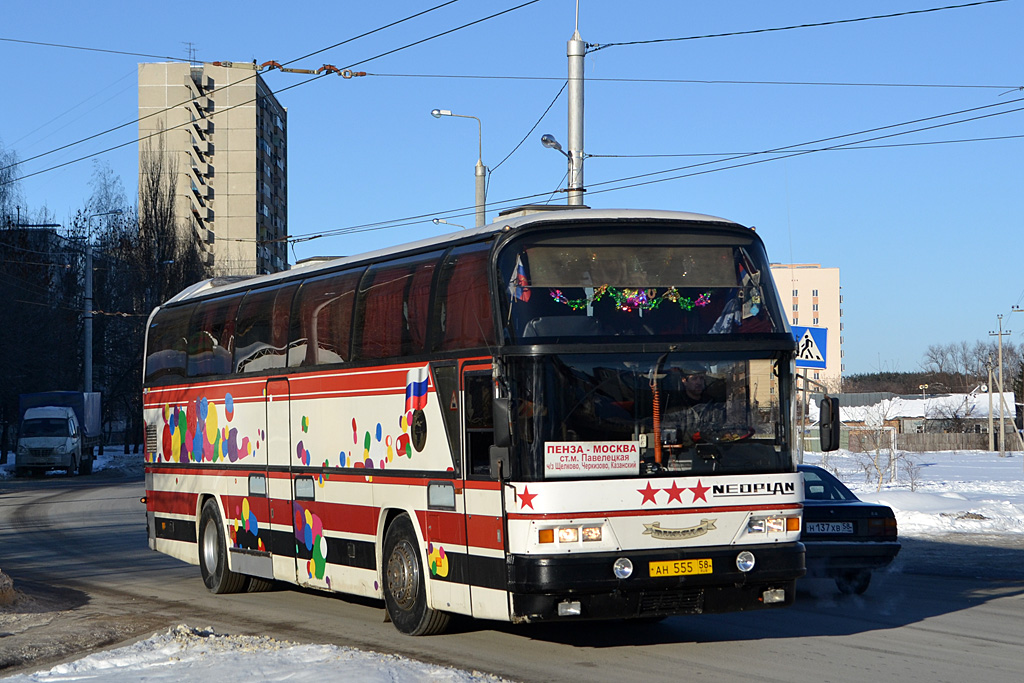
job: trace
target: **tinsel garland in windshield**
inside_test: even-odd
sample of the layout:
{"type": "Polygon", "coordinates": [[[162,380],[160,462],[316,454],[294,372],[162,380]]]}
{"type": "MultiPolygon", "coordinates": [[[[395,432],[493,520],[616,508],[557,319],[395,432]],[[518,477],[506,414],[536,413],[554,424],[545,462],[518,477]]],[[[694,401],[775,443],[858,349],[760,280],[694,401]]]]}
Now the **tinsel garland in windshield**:
{"type": "Polygon", "coordinates": [[[628,312],[636,309],[647,310],[657,310],[663,302],[667,301],[677,304],[682,310],[691,311],[698,307],[703,307],[711,304],[711,291],[699,295],[696,299],[682,296],[676,287],[671,287],[659,296],[656,288],[640,289],[625,288],[621,289],[605,285],[595,288],[592,296],[576,299],[568,299],[560,289],[550,289],[550,296],[556,301],[566,305],[575,310],[581,310],[599,301],[607,295],[614,300],[617,309],[628,312]]]}

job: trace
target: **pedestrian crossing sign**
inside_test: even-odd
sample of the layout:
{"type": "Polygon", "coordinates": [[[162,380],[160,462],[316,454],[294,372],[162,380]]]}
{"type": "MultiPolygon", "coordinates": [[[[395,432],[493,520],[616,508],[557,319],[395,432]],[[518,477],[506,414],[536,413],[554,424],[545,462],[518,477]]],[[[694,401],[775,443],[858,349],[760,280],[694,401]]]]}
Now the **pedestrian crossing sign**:
{"type": "Polygon", "coordinates": [[[826,368],[827,328],[792,326],[792,332],[797,343],[796,368],[807,368],[822,369],[826,368]]]}

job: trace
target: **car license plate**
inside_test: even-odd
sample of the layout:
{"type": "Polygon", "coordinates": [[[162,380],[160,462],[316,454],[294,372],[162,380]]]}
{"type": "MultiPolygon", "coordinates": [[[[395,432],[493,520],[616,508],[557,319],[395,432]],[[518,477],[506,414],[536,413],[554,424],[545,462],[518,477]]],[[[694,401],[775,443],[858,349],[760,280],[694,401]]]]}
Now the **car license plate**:
{"type": "Polygon", "coordinates": [[[817,534],[854,534],[854,526],[852,522],[807,522],[805,525],[805,532],[817,534]]]}
{"type": "Polygon", "coordinates": [[[674,576],[707,574],[712,573],[712,560],[707,558],[685,560],[649,562],[650,577],[674,576]]]}

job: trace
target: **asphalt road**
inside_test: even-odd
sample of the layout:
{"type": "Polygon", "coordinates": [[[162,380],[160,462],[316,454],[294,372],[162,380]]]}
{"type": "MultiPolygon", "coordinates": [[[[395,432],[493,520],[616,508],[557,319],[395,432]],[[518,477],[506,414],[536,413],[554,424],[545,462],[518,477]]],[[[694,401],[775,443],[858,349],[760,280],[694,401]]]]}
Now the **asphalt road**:
{"type": "Polygon", "coordinates": [[[516,626],[491,622],[459,621],[451,634],[427,638],[404,637],[385,621],[382,604],[284,588],[264,593],[212,596],[204,589],[198,569],[147,549],[141,476],[116,471],[69,479],[0,480],[0,568],[24,595],[14,607],[0,608],[0,675],[47,668],[99,648],[124,644],[181,623],[225,633],[263,634],[286,640],[334,644],[396,653],[435,663],[488,672],[523,681],[740,681],[975,681],[1019,683],[1024,677],[1024,546],[1014,537],[943,538],[933,542],[908,539],[891,572],[876,575],[864,596],[841,596],[829,580],[802,581],[796,605],[784,610],[672,618],[655,625],[623,622],[516,626]]]}

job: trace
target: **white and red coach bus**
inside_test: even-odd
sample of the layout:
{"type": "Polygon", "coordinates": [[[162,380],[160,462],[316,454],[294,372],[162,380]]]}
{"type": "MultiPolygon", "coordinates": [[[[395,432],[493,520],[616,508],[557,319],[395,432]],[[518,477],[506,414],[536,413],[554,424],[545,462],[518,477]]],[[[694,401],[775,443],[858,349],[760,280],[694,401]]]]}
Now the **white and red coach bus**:
{"type": "Polygon", "coordinates": [[[793,601],[795,581],[804,573],[804,548],[799,542],[803,492],[793,455],[794,341],[778,299],[761,240],[753,231],[726,220],[687,213],[580,209],[504,216],[488,226],[246,280],[200,282],[153,312],[147,334],[144,376],[148,536],[151,548],[199,566],[207,588],[216,593],[266,588],[272,580],[381,599],[398,630],[410,634],[438,633],[454,613],[507,621],[644,618],[785,606],[793,601]]]}

